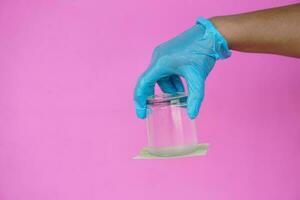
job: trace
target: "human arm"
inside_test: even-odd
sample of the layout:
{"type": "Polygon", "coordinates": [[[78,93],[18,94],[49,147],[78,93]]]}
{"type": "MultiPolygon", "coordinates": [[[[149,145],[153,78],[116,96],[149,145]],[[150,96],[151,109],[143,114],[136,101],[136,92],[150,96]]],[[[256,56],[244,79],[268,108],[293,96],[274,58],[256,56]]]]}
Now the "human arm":
{"type": "Polygon", "coordinates": [[[247,13],[225,16],[219,16],[210,18],[211,21],[222,35],[226,38],[230,49],[244,52],[267,53],[296,57],[300,58],[300,3],[292,5],[262,10],[247,13]]]}
{"type": "Polygon", "coordinates": [[[146,102],[148,97],[154,94],[154,86],[157,82],[163,92],[167,93],[182,92],[184,89],[181,81],[179,77],[183,77],[186,80],[188,88],[188,102],[187,111],[190,118],[193,119],[197,116],[204,96],[205,80],[217,60],[227,58],[231,55],[228,47],[233,50],[248,52],[269,53],[296,57],[300,57],[300,4],[294,4],[294,5],[229,16],[214,17],[210,18],[210,21],[203,19],[199,21],[192,27],[183,33],[155,48],[149,67],[140,77],[135,88],[134,98],[137,116],[142,119],[146,117],[146,102]]]}

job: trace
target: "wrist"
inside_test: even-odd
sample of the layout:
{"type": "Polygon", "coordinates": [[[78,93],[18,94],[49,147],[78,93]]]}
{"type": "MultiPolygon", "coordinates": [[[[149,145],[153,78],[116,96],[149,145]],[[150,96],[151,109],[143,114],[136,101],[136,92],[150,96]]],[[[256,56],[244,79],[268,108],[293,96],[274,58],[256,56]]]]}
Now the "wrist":
{"type": "Polygon", "coordinates": [[[238,25],[239,23],[230,16],[217,16],[209,18],[209,19],[219,32],[223,35],[226,40],[228,44],[229,49],[235,49],[238,44],[240,40],[241,35],[240,30],[240,25],[238,25]]]}
{"type": "Polygon", "coordinates": [[[199,25],[205,27],[205,33],[204,37],[212,37],[215,42],[213,43],[214,45],[211,50],[212,50],[213,54],[213,57],[218,60],[219,59],[225,59],[231,56],[231,52],[229,49],[228,44],[226,39],[217,29],[211,21],[202,17],[199,17],[197,20],[197,25],[199,25]]]}

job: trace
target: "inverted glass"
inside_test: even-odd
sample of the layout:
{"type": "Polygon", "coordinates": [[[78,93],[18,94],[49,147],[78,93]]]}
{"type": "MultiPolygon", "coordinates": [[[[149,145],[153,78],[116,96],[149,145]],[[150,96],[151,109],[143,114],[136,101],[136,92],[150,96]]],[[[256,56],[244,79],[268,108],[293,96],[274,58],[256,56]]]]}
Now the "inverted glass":
{"type": "Polygon", "coordinates": [[[187,105],[187,95],[184,93],[168,94],[164,94],[156,95],[148,98],[147,105],[147,118],[146,120],[147,124],[148,146],[148,151],[152,154],[158,156],[172,156],[183,155],[191,153],[197,148],[198,141],[197,140],[197,134],[195,122],[189,118],[186,111],[187,105]]]}

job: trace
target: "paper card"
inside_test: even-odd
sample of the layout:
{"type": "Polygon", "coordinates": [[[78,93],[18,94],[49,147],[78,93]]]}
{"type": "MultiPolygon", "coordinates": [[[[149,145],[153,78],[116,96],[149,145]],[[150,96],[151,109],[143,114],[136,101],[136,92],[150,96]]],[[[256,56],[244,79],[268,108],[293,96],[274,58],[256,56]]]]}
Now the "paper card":
{"type": "Polygon", "coordinates": [[[147,151],[147,147],[144,147],[137,156],[132,159],[163,159],[180,158],[187,157],[202,156],[206,155],[208,148],[209,144],[198,144],[196,150],[189,154],[174,156],[158,156],[151,154],[147,151]]]}

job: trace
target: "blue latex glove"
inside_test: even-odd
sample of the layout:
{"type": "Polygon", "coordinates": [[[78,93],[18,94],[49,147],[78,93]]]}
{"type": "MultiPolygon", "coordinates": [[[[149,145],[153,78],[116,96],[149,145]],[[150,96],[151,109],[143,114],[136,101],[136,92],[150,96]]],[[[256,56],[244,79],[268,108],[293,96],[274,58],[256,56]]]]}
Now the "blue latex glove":
{"type": "Polygon", "coordinates": [[[154,89],[155,83],[158,83],[163,92],[168,93],[183,92],[184,88],[180,78],[178,77],[183,77],[186,81],[188,89],[187,110],[189,116],[192,120],[197,116],[204,96],[204,83],[206,78],[214,66],[216,60],[221,59],[225,59],[231,55],[226,41],[222,35],[217,30],[210,21],[200,17],[195,25],[186,31],[174,38],[156,47],[153,53],[150,65],[146,71],[140,76],[135,89],[134,98],[137,116],[143,120],[146,116],[146,103],[149,96],[154,95],[154,89]]]}

